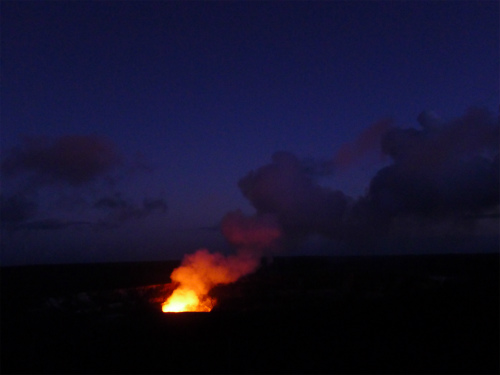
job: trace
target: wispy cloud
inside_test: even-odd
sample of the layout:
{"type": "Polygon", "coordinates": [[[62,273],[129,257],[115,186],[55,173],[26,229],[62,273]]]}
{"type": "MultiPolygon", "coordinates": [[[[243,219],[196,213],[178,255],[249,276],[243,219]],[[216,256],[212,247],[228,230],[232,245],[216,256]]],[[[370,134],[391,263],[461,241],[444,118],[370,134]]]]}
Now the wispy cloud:
{"type": "Polygon", "coordinates": [[[167,203],[163,197],[146,197],[139,203],[121,191],[118,175],[126,175],[128,169],[137,172],[135,168],[130,168],[111,140],[93,135],[68,135],[53,139],[42,137],[26,137],[20,146],[8,150],[1,163],[1,170],[3,178],[3,191],[1,197],[1,227],[11,231],[24,230],[57,230],[77,226],[87,226],[91,228],[113,228],[127,221],[142,219],[156,212],[163,214],[167,212],[167,203]],[[63,202],[66,195],[73,198],[63,202]]]}

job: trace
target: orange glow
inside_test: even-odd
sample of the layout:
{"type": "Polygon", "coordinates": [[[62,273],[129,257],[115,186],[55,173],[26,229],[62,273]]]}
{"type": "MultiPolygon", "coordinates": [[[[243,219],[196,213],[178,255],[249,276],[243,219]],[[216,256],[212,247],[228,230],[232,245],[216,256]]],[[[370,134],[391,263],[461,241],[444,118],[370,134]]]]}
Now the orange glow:
{"type": "Polygon", "coordinates": [[[201,312],[210,312],[215,305],[216,300],[208,295],[209,291],[216,285],[232,283],[241,277],[254,271],[258,266],[259,258],[247,253],[239,253],[236,255],[225,256],[219,253],[211,253],[205,249],[201,249],[196,252],[185,257],[180,267],[176,268],[171,275],[171,279],[179,285],[172,294],[162,305],[162,312],[186,312],[190,311],[201,312]]]}
{"type": "Polygon", "coordinates": [[[208,297],[201,301],[193,290],[183,289],[178,288],[174,292],[162,305],[162,311],[166,313],[169,312],[210,312],[214,305],[216,301],[213,299],[208,297]]]}
{"type": "Polygon", "coordinates": [[[231,244],[235,245],[238,249],[236,254],[225,256],[219,253],[211,253],[206,249],[201,249],[192,254],[185,256],[180,267],[176,268],[171,275],[171,280],[179,286],[162,305],[162,312],[180,312],[187,311],[210,312],[217,302],[209,294],[210,290],[217,285],[233,283],[243,276],[250,274],[258,268],[261,257],[265,249],[269,251],[275,247],[282,234],[281,230],[274,217],[264,215],[247,217],[239,211],[227,214],[222,223],[222,232],[231,244]]]}

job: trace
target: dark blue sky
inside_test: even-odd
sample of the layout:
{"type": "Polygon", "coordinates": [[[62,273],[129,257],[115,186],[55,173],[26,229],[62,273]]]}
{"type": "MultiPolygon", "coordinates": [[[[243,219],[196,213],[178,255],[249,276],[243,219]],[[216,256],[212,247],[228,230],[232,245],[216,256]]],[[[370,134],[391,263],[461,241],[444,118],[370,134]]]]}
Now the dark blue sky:
{"type": "Polygon", "coordinates": [[[247,215],[275,214],[296,254],[323,245],[326,238],[338,245],[337,253],[357,253],[350,238],[395,236],[416,251],[414,238],[498,235],[498,219],[475,219],[498,214],[498,162],[499,6],[498,1],[270,2],[1,2],[2,105],[1,119],[2,185],[2,264],[147,260],[177,258],[202,246],[218,251],[226,246],[218,225],[228,212],[240,209],[247,215]],[[426,159],[447,161],[427,169],[426,159]],[[277,150],[290,152],[273,159],[277,150]],[[434,123],[448,130],[434,131],[434,123]],[[444,150],[445,155],[435,155],[436,149],[444,150]],[[338,189],[344,196],[332,198],[338,189]],[[411,126],[417,133],[403,131],[411,126]],[[470,112],[472,106],[484,108],[470,112]]]}

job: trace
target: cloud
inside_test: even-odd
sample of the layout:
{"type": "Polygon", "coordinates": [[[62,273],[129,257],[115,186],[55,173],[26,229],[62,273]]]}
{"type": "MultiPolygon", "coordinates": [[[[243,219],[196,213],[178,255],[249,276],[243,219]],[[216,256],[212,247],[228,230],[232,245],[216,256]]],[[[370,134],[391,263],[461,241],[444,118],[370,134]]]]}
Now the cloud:
{"type": "Polygon", "coordinates": [[[362,131],[358,137],[352,142],[343,144],[335,155],[331,163],[334,166],[339,169],[345,169],[351,167],[368,155],[377,151],[381,154],[380,143],[381,138],[393,125],[393,121],[390,119],[384,119],[376,122],[362,131]]]}
{"type": "Polygon", "coordinates": [[[261,255],[262,252],[276,250],[279,245],[279,241],[283,234],[281,227],[274,215],[268,214],[249,216],[245,216],[240,210],[226,214],[221,223],[221,229],[224,236],[230,244],[241,250],[247,251],[261,255]]]}
{"type": "Polygon", "coordinates": [[[310,173],[310,168],[301,163],[295,155],[285,152],[274,153],[271,163],[249,173],[239,181],[239,186],[243,194],[256,209],[259,214],[274,214],[285,231],[296,235],[313,232],[329,234],[334,228],[339,228],[350,203],[350,198],[340,191],[323,187],[316,183],[310,173]]]}
{"type": "Polygon", "coordinates": [[[50,219],[45,219],[41,220],[25,222],[18,225],[15,229],[17,230],[21,229],[28,230],[58,230],[76,226],[91,226],[95,225],[94,223],[82,221],[66,221],[58,219],[52,218],[48,218],[50,219]]]}
{"type": "Polygon", "coordinates": [[[382,140],[382,151],[393,159],[396,164],[402,165],[406,168],[434,170],[441,170],[454,161],[475,156],[494,156],[498,151],[499,129],[498,118],[486,109],[476,108],[471,108],[462,117],[446,122],[439,119],[428,112],[423,112],[418,118],[421,129],[393,129],[385,134],[382,140]]]}
{"type": "Polygon", "coordinates": [[[25,173],[33,174],[37,184],[49,184],[61,182],[76,186],[85,184],[105,175],[120,164],[121,158],[110,141],[101,137],[90,135],[68,135],[52,140],[41,137],[33,137],[25,138],[22,146],[9,151],[1,166],[2,171],[5,176],[10,177],[25,173]]]}
{"type": "MultiPolygon", "coordinates": [[[[471,213],[498,206],[498,148],[499,120],[484,110],[471,109],[462,117],[446,123],[427,112],[418,117],[422,129],[397,129],[385,120],[374,124],[362,133],[355,142],[343,146],[333,160],[325,160],[316,163],[312,160],[302,161],[291,153],[282,151],[274,154],[270,163],[250,172],[238,182],[238,186],[257,212],[253,216],[245,216],[240,210],[227,213],[221,223],[222,234],[236,249],[236,254],[227,256],[202,249],[185,257],[180,267],[174,270],[171,278],[178,286],[162,307],[163,311],[210,311],[214,302],[209,293],[214,286],[233,282],[257,269],[262,256],[270,255],[284,244],[318,234],[360,245],[374,246],[373,239],[384,234],[391,227],[419,226],[425,213],[433,224],[437,216],[450,216],[470,222],[471,213]],[[332,166],[347,167],[373,149],[381,138],[383,151],[393,159],[393,163],[381,169],[372,180],[367,194],[355,200],[340,191],[321,186],[314,178],[332,172],[332,166]]],[[[101,206],[122,210],[125,205],[121,199],[107,199],[100,202],[101,206]]]]}
{"type": "Polygon", "coordinates": [[[165,200],[161,198],[148,198],[143,200],[143,209],[148,212],[157,211],[161,212],[162,213],[166,213],[168,208],[167,204],[165,200]]]}
{"type": "Polygon", "coordinates": [[[27,220],[31,218],[36,214],[37,210],[37,205],[34,201],[30,200],[25,196],[21,194],[17,194],[11,196],[7,198],[2,195],[0,197],[0,217],[2,225],[14,225],[27,220]]]}
{"type": "Polygon", "coordinates": [[[166,214],[167,210],[167,205],[164,199],[160,198],[147,198],[143,199],[142,204],[138,205],[124,199],[118,194],[111,197],[104,197],[97,200],[93,206],[84,206],[74,207],[80,212],[82,217],[92,217],[92,220],[72,220],[62,219],[55,217],[44,217],[49,214],[54,212],[46,211],[40,212],[39,205],[33,200],[20,194],[7,197],[1,196],[0,205],[0,212],[1,226],[9,231],[28,230],[44,231],[45,230],[59,230],[77,226],[86,226],[93,229],[102,228],[114,228],[128,221],[143,219],[154,213],[166,214]],[[93,215],[89,215],[91,208],[97,209],[104,214],[99,218],[96,219],[93,215]]]}
{"type": "Polygon", "coordinates": [[[123,209],[127,208],[129,205],[126,201],[119,196],[115,196],[113,197],[103,197],[98,200],[94,203],[94,207],[100,209],[111,209],[109,210],[123,209]]]}
{"type": "MultiPolygon", "coordinates": [[[[130,180],[129,167],[111,142],[105,138],[92,135],[67,135],[57,138],[31,137],[25,138],[20,146],[8,150],[1,164],[4,192],[1,198],[1,215],[2,227],[10,231],[22,230],[53,230],[84,225],[93,228],[112,228],[127,221],[145,218],[155,212],[164,213],[168,210],[164,198],[145,198],[138,204],[130,199],[124,199],[119,183],[130,180]],[[115,178],[121,174],[128,177],[127,180],[115,178]]],[[[137,169],[132,168],[135,174],[137,169]]]]}
{"type": "Polygon", "coordinates": [[[137,205],[129,201],[124,200],[119,194],[114,196],[101,198],[94,203],[94,207],[108,213],[107,220],[109,222],[119,223],[134,219],[140,219],[148,216],[154,212],[166,213],[167,209],[167,204],[165,200],[161,198],[145,198],[142,203],[142,205],[137,205]]]}
{"type": "Polygon", "coordinates": [[[464,221],[499,208],[499,118],[484,108],[471,108],[462,116],[449,121],[442,120],[430,112],[423,112],[418,118],[419,128],[404,129],[395,127],[387,120],[377,122],[362,133],[355,142],[343,146],[332,160],[324,160],[315,164],[311,159],[303,161],[287,151],[274,154],[270,163],[250,172],[238,182],[241,191],[254,207],[257,216],[272,215],[288,237],[296,237],[318,234],[337,239],[352,239],[384,235],[394,224],[399,226],[401,222],[436,224],[439,220],[464,221]],[[355,200],[340,191],[321,186],[315,178],[322,175],[319,171],[325,171],[325,167],[349,166],[368,152],[375,149],[375,140],[379,140],[382,152],[391,158],[392,162],[378,171],[372,179],[365,195],[355,200]]]}
{"type": "Polygon", "coordinates": [[[459,215],[476,213],[499,204],[499,119],[485,109],[472,108],[459,118],[446,122],[424,113],[419,116],[420,129],[393,129],[387,132],[382,141],[382,150],[394,160],[392,164],[380,170],[372,180],[369,189],[369,198],[375,209],[391,216],[402,214],[433,215],[459,215]]]}

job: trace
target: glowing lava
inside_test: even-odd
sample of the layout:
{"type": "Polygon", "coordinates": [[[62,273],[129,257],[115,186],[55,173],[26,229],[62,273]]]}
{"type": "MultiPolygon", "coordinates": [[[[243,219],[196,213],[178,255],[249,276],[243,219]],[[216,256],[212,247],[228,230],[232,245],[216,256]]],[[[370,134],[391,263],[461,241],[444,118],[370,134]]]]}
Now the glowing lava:
{"type": "Polygon", "coordinates": [[[193,290],[181,289],[176,289],[172,295],[162,305],[162,311],[166,313],[169,312],[207,312],[211,311],[216,301],[210,297],[206,297],[202,302],[193,290]]]}
{"type": "Polygon", "coordinates": [[[259,260],[251,254],[239,253],[235,255],[225,256],[219,253],[211,253],[205,249],[201,249],[193,254],[185,256],[182,264],[171,273],[171,280],[179,285],[168,299],[162,305],[162,312],[186,312],[190,311],[199,312],[210,312],[217,301],[208,295],[210,290],[216,285],[232,283],[244,275],[251,273],[257,268],[259,260]]]}
{"type": "Polygon", "coordinates": [[[172,294],[162,305],[162,312],[182,312],[186,311],[203,312],[210,312],[217,301],[209,295],[210,290],[217,285],[233,283],[243,276],[254,272],[259,266],[260,258],[265,250],[269,252],[275,247],[275,243],[279,240],[282,234],[281,229],[274,218],[270,216],[259,216],[245,217],[240,210],[232,213],[228,213],[221,223],[223,233],[227,240],[237,248],[236,254],[226,256],[220,253],[211,253],[206,249],[201,249],[192,254],[185,255],[181,265],[172,272],[171,280],[178,285],[172,294]]]}

